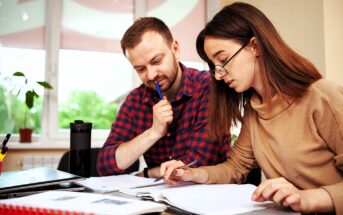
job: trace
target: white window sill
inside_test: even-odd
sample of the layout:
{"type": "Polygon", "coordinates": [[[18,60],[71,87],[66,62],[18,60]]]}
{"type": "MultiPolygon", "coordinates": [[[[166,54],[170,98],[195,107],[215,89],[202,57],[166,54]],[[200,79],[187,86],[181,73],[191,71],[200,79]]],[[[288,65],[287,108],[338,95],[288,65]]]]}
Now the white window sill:
{"type": "MultiPolygon", "coordinates": [[[[69,143],[64,142],[58,143],[60,142],[54,143],[46,143],[38,142],[24,143],[14,142],[10,142],[6,145],[8,146],[10,150],[15,149],[69,149],[70,147],[69,143]]],[[[104,142],[92,142],[92,148],[101,147],[102,147],[103,143],[104,142]]]]}

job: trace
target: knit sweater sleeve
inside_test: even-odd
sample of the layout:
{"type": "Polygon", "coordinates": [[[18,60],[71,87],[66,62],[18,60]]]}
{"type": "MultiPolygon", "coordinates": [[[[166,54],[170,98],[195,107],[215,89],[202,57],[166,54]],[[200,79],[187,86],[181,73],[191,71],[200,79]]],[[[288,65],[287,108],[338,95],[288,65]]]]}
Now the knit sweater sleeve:
{"type": "MultiPolygon", "coordinates": [[[[343,110],[342,112],[343,104],[343,87],[333,84],[324,86],[323,95],[321,101],[321,107],[316,114],[314,118],[316,122],[318,132],[328,145],[330,149],[335,155],[333,158],[333,162],[339,172],[343,175],[343,110]]],[[[332,199],[335,207],[335,211],[337,215],[343,215],[343,181],[338,182],[338,183],[322,187],[328,192],[332,199]]]]}
{"type": "Polygon", "coordinates": [[[200,167],[207,171],[208,175],[208,181],[205,183],[237,183],[239,184],[244,182],[249,171],[257,165],[256,161],[254,157],[251,141],[249,127],[249,114],[246,113],[243,121],[241,131],[237,140],[232,147],[228,159],[224,162],[215,166],[200,167]]]}

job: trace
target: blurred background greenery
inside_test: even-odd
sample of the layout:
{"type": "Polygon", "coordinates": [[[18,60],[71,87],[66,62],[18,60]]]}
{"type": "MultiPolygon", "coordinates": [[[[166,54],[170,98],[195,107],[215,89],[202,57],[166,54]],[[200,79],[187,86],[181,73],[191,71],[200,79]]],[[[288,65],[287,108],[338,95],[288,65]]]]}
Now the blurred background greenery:
{"type": "MultiPolygon", "coordinates": [[[[81,119],[84,121],[93,123],[93,128],[98,129],[109,129],[118,112],[119,103],[107,103],[104,98],[100,97],[96,92],[90,91],[75,91],[71,93],[66,102],[61,105],[59,111],[59,127],[62,129],[69,129],[69,123],[74,121],[76,119],[81,119]]],[[[4,86],[0,86],[0,120],[7,123],[0,123],[0,133],[17,133],[19,128],[22,127],[24,114],[19,114],[24,112],[26,107],[25,102],[8,90],[6,90],[4,86]]],[[[42,111],[42,101],[43,97],[41,95],[35,102],[34,107],[30,110],[28,124],[29,127],[33,128],[35,133],[40,133],[41,129],[41,122],[40,122],[42,111]]]]}

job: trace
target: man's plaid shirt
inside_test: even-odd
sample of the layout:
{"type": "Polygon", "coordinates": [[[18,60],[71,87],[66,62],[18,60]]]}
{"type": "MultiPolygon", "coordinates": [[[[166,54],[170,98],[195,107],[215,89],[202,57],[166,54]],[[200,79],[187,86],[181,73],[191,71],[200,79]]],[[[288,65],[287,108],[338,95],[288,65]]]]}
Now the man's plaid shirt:
{"type": "MultiPolygon", "coordinates": [[[[173,110],[173,121],[168,127],[167,135],[158,140],[151,148],[144,153],[145,160],[149,168],[158,166],[162,163],[171,159],[181,160],[185,163],[189,163],[195,160],[199,161],[193,166],[212,165],[223,162],[227,157],[230,147],[230,137],[221,142],[210,142],[208,138],[207,129],[208,103],[209,89],[211,80],[209,72],[203,71],[198,71],[180,64],[183,72],[183,78],[181,86],[175,98],[171,103],[173,110]]],[[[98,156],[98,162],[97,166],[99,175],[111,175],[125,172],[117,167],[115,156],[116,150],[121,143],[129,141],[152,126],[153,116],[152,108],[159,100],[157,92],[149,88],[142,84],[130,93],[122,105],[112,126],[111,131],[98,156]]]]}

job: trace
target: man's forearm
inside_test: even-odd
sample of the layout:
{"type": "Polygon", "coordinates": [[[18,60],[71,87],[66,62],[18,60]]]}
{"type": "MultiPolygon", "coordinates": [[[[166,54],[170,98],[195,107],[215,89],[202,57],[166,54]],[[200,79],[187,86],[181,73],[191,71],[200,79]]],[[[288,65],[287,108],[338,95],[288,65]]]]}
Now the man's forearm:
{"type": "Polygon", "coordinates": [[[117,150],[116,151],[116,156],[115,154],[116,161],[118,168],[123,170],[128,168],[129,167],[142,155],[154,144],[162,137],[155,133],[154,133],[151,128],[150,128],[134,138],[130,141],[120,144],[117,150]]]}

